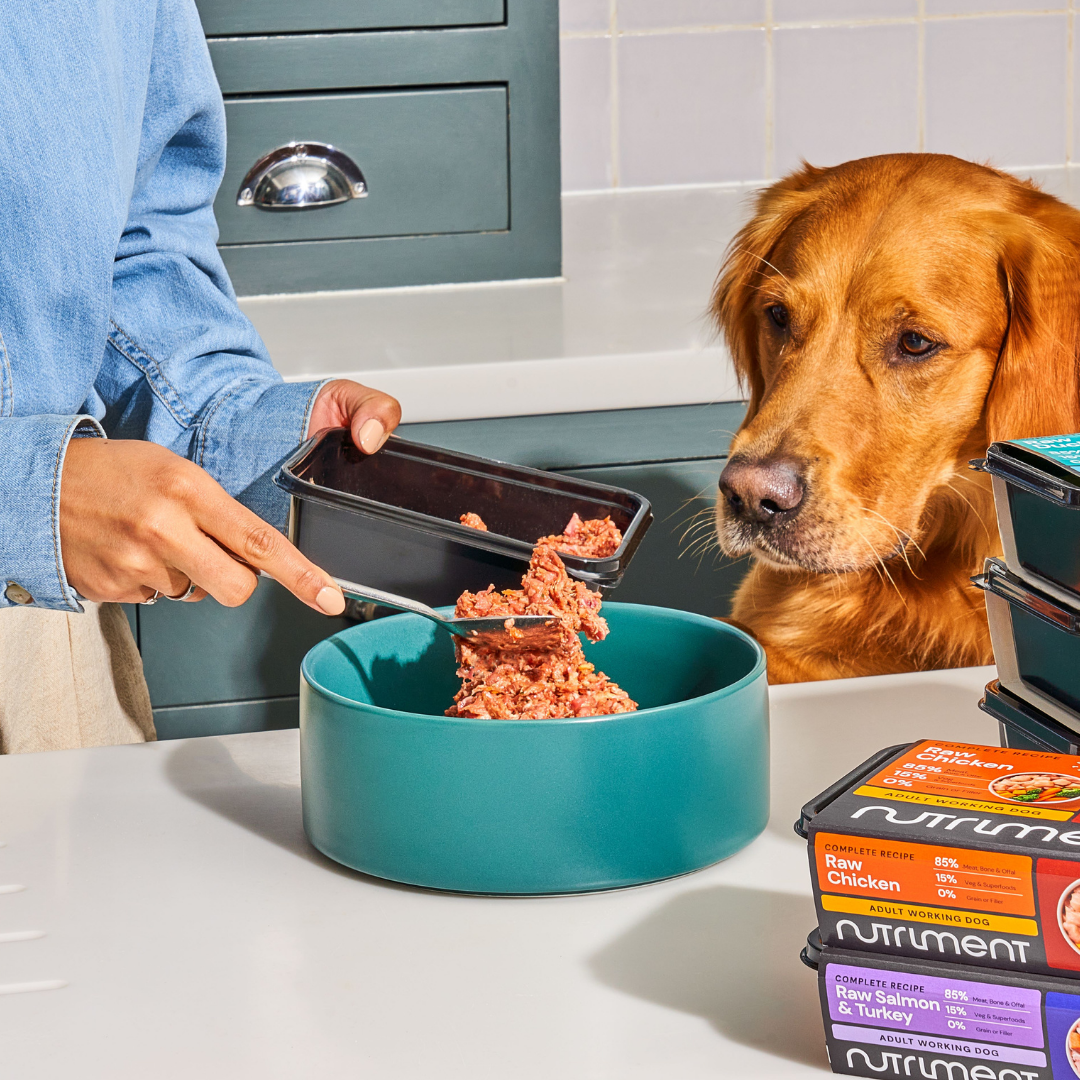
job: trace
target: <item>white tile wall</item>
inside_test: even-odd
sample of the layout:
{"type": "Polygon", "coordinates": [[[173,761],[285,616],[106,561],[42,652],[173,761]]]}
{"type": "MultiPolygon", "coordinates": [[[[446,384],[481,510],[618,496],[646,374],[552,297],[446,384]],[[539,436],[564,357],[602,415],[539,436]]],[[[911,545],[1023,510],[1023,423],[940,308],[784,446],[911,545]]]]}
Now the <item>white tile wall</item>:
{"type": "Polygon", "coordinates": [[[561,0],[564,190],[757,181],[786,173],[802,158],[825,165],[868,154],[916,150],[947,152],[1018,169],[1068,165],[1080,158],[1080,49],[1074,47],[1080,0],[561,0]]]}
{"type": "Polygon", "coordinates": [[[564,190],[588,190],[609,187],[614,184],[612,144],[612,90],[611,67],[612,51],[607,41],[599,37],[566,38],[561,44],[560,62],[562,170],[564,190]]]}
{"type": "Polygon", "coordinates": [[[1009,166],[1058,163],[1067,156],[1067,14],[1034,15],[976,19],[956,19],[931,23],[926,28],[926,149],[1009,166]]]}
{"type": "Polygon", "coordinates": [[[619,109],[616,130],[617,155],[616,178],[625,187],[734,181],[762,171],[765,165],[765,140],[763,127],[758,121],[765,108],[765,30],[755,29],[722,33],[653,34],[628,37],[619,45],[617,87],[619,109]]]}
{"type": "Polygon", "coordinates": [[[773,34],[775,125],[775,170],[781,174],[796,168],[801,160],[829,164],[855,157],[918,149],[917,65],[918,33],[914,24],[845,27],[779,28],[773,34]]]}

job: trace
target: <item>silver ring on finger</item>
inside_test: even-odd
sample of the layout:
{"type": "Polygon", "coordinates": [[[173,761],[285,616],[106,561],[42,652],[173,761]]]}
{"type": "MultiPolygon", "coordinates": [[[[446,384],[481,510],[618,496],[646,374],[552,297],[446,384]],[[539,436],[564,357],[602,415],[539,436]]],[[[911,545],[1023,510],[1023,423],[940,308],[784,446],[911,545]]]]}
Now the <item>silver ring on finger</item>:
{"type": "Polygon", "coordinates": [[[196,583],[189,579],[189,585],[185,592],[177,596],[172,596],[164,594],[163,598],[175,602],[180,602],[188,600],[194,593],[198,587],[196,583]]]}
{"type": "Polygon", "coordinates": [[[163,595],[159,590],[155,590],[151,597],[140,602],[141,606],[153,606],[163,595]]]}

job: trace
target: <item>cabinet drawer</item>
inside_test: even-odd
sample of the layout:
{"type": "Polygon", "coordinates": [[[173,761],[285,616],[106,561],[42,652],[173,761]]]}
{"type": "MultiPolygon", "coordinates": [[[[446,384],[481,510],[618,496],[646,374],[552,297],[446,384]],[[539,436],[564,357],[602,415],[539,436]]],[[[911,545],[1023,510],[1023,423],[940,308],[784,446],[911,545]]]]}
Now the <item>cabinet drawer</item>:
{"type": "Polygon", "coordinates": [[[505,18],[504,0],[305,0],[301,3],[291,0],[196,0],[205,33],[211,36],[402,28],[434,28],[454,26],[501,24],[505,18]]]}
{"type": "Polygon", "coordinates": [[[572,468],[716,458],[727,453],[732,436],[746,414],[746,402],[720,402],[701,405],[673,406],[568,414],[534,415],[474,420],[404,424],[397,431],[403,438],[478,456],[491,457],[538,469],[567,470],[572,468]]]}
{"type": "Polygon", "coordinates": [[[283,729],[297,727],[299,722],[299,697],[294,696],[261,700],[228,702],[203,705],[170,707],[155,709],[153,714],[158,740],[166,740],[283,729]]]}
{"type": "Polygon", "coordinates": [[[352,624],[347,619],[326,617],[303,604],[274,581],[262,580],[247,603],[237,608],[226,608],[209,597],[196,604],[163,603],[141,607],[138,613],[139,644],[152,704],[156,711],[165,707],[296,696],[299,689],[299,666],[306,652],[320,640],[352,624]]]}
{"type": "Polygon", "coordinates": [[[252,97],[227,100],[228,154],[224,179],[215,206],[221,245],[499,231],[509,227],[509,184],[506,86],[401,91],[252,97]],[[368,194],[333,206],[278,210],[236,205],[245,174],[260,157],[289,141],[329,143],[352,158],[364,174],[368,194]]]}

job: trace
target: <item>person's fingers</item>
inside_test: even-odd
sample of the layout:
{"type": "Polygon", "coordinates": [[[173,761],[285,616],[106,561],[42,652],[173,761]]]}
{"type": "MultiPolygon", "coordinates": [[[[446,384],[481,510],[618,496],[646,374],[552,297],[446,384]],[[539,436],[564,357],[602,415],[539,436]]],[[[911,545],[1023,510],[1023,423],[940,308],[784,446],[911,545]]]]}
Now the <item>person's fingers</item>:
{"type": "Polygon", "coordinates": [[[351,432],[354,444],[365,453],[372,454],[382,447],[388,436],[388,432],[380,420],[374,417],[365,418],[358,415],[351,423],[351,432]]]}
{"type": "Polygon", "coordinates": [[[379,391],[348,380],[336,380],[324,386],[313,408],[310,425],[311,432],[325,427],[348,426],[355,445],[367,454],[376,452],[400,422],[401,408],[396,399],[379,391]]]}
{"type": "MultiPolygon", "coordinates": [[[[196,582],[205,596],[209,595],[225,606],[234,607],[241,605],[249,598],[257,583],[257,576],[253,571],[232,557],[209,537],[194,527],[184,538],[182,549],[170,553],[170,557],[186,577],[186,582],[196,582]]],[[[182,595],[188,586],[185,582],[184,588],[169,594],[175,596],[182,595]]]]}
{"type": "Polygon", "coordinates": [[[245,601],[255,587],[256,575],[243,563],[267,573],[308,605],[328,615],[340,615],[345,609],[344,596],[331,577],[308,560],[276,529],[218,489],[221,498],[202,498],[195,511],[196,522],[203,531],[225,548],[225,552],[209,541],[207,546],[198,545],[198,555],[206,567],[190,567],[189,560],[177,560],[178,564],[217,599],[228,606],[234,606],[245,601]],[[233,569],[224,568],[222,560],[232,564],[233,569]],[[209,546],[218,550],[210,553],[209,546]]]}

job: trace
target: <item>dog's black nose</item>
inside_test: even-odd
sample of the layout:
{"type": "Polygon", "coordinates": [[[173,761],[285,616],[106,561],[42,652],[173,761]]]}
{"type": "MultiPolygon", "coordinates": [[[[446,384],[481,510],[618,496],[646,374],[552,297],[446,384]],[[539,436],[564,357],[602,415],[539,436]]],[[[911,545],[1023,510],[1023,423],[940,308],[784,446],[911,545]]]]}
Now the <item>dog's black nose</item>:
{"type": "Polygon", "coordinates": [[[778,523],[791,517],[798,511],[805,495],[805,484],[801,476],[798,463],[791,459],[781,458],[764,459],[756,462],[733,457],[722,471],[719,480],[719,488],[732,512],[745,520],[763,524],[778,523]]]}

